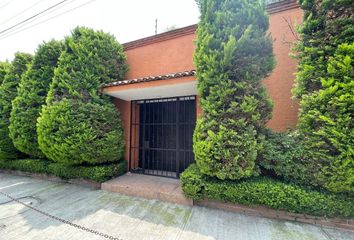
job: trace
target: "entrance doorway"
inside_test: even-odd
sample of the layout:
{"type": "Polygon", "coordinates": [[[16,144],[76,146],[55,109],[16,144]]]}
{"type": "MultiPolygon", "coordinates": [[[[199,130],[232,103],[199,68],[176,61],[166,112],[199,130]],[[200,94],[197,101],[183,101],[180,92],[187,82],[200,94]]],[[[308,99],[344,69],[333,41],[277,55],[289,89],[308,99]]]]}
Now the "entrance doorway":
{"type": "Polygon", "coordinates": [[[134,158],[137,163],[138,167],[131,169],[131,171],[146,174],[178,178],[180,173],[184,171],[190,164],[194,162],[193,145],[193,136],[196,120],[196,107],[195,96],[189,96],[185,97],[179,97],[159,99],[134,101],[135,107],[135,119],[132,119],[132,126],[131,137],[139,138],[131,141],[131,158],[134,158]]]}

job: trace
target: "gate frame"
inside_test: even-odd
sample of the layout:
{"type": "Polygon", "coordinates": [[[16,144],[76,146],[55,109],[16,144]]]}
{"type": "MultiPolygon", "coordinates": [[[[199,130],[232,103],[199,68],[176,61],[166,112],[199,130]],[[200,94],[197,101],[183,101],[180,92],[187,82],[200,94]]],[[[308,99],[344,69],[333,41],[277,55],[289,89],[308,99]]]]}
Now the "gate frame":
{"type": "MultiPolygon", "coordinates": [[[[194,100],[194,106],[195,112],[194,110],[195,117],[194,130],[197,119],[197,95],[189,95],[187,96],[179,96],[162,98],[144,99],[132,100],[130,103],[130,132],[129,155],[129,163],[128,167],[130,172],[136,173],[155,176],[173,178],[179,178],[180,172],[176,170],[180,170],[180,161],[179,157],[180,155],[179,136],[180,122],[178,119],[179,106],[180,101],[187,100],[194,100]],[[136,128],[138,125],[140,131],[141,124],[140,115],[140,110],[133,109],[139,102],[144,104],[151,102],[161,102],[170,100],[176,101],[176,113],[177,111],[176,120],[176,136],[175,134],[176,142],[176,167],[175,176],[170,176],[162,175],[147,173],[145,167],[145,160],[142,161],[142,168],[140,168],[139,159],[140,159],[139,152],[142,148],[143,155],[145,155],[145,144],[141,147],[139,137],[140,139],[140,133],[138,136],[138,142],[137,147],[133,144],[133,138],[136,138],[136,128]],[[138,168],[132,168],[132,152],[134,152],[134,158],[136,149],[138,152],[138,168]],[[137,111],[139,112],[134,112],[135,120],[137,115],[139,115],[139,122],[133,121],[133,111],[137,111]]],[[[189,165],[195,162],[194,156],[189,165]]],[[[144,136],[146,131],[143,131],[144,136]]],[[[193,155],[193,148],[191,151],[193,155]]],[[[144,110],[144,116],[146,113],[144,110]]],[[[134,139],[134,142],[136,142],[136,139],[134,139]]],[[[142,138],[145,139],[145,137],[142,138]]]]}

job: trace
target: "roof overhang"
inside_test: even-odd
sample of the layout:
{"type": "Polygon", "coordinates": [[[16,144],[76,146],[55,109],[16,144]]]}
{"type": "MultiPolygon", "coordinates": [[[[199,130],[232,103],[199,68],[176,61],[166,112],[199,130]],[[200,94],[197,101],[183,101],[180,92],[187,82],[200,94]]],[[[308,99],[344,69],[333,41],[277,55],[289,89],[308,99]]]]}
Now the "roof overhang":
{"type": "Polygon", "coordinates": [[[149,99],[153,99],[171,97],[188,96],[193,95],[197,95],[195,72],[194,70],[190,71],[176,73],[158,76],[141,78],[138,79],[126,80],[116,82],[102,86],[102,91],[106,94],[111,96],[117,98],[127,101],[149,99]]]}

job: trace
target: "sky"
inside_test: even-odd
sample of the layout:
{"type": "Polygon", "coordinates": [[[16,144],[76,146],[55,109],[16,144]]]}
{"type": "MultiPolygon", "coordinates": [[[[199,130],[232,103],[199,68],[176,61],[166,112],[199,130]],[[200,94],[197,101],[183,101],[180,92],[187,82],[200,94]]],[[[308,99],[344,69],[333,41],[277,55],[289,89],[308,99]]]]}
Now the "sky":
{"type": "Polygon", "coordinates": [[[61,39],[70,34],[70,30],[78,26],[84,26],[103,31],[113,34],[120,43],[123,43],[153,35],[155,34],[155,19],[158,19],[157,30],[158,33],[164,32],[168,28],[172,26],[179,28],[197,23],[199,18],[199,10],[194,0],[67,0],[56,7],[27,21],[23,25],[19,23],[33,16],[50,7],[63,1],[64,0],[0,0],[0,61],[12,60],[15,52],[19,51],[33,54],[38,46],[44,41],[48,41],[52,39],[61,39]]]}

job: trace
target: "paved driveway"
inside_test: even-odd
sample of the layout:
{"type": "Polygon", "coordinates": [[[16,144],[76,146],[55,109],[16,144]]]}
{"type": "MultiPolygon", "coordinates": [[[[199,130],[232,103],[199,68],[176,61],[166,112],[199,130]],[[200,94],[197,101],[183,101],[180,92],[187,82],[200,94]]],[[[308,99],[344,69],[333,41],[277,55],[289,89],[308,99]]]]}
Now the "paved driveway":
{"type": "MultiPolygon", "coordinates": [[[[99,190],[95,190],[69,184],[60,184],[42,180],[15,176],[0,173],[0,191],[10,194],[25,203],[56,216],[86,227],[123,239],[191,239],[195,240],[202,239],[235,239],[246,240],[269,239],[280,240],[291,239],[298,240],[327,239],[354,240],[354,232],[283,221],[273,220],[200,207],[190,207],[165,203],[157,201],[131,197],[99,190]]],[[[30,239],[39,240],[44,239],[77,240],[106,239],[52,219],[15,202],[8,202],[9,199],[4,196],[0,195],[0,240],[7,240],[15,239],[22,240],[30,239]]]]}

